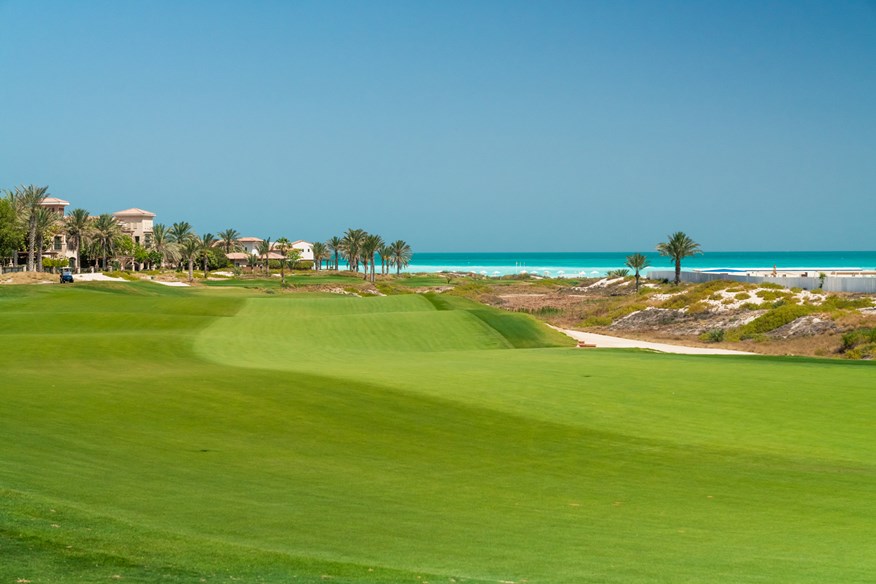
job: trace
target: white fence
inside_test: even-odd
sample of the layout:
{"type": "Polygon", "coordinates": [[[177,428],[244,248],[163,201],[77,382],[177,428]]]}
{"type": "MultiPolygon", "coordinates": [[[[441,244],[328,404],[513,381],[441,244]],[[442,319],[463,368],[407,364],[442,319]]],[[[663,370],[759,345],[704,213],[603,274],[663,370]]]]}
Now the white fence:
{"type": "MultiPolygon", "coordinates": [[[[820,277],[774,277],[752,276],[735,274],[699,272],[681,271],[681,281],[692,283],[701,283],[718,280],[725,280],[757,284],[764,283],[773,283],[789,288],[799,288],[809,290],[822,287],[820,277]]],[[[866,293],[876,293],[876,277],[872,276],[827,276],[824,280],[823,290],[833,292],[866,293]]],[[[646,275],[649,279],[674,281],[675,275],[674,269],[663,271],[651,271],[646,275]]]]}

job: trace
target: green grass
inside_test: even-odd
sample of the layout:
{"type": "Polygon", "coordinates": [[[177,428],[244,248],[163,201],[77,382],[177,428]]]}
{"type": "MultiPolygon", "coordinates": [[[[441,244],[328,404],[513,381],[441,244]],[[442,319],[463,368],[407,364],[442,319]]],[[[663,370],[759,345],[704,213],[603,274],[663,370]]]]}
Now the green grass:
{"type": "Polygon", "coordinates": [[[119,283],[99,285],[0,287],[0,349],[6,357],[0,395],[0,581],[66,582],[229,582],[558,582],[869,582],[876,567],[872,552],[876,521],[875,369],[871,364],[754,357],[692,357],[629,351],[580,351],[524,314],[501,313],[455,296],[414,294],[375,298],[254,294],[119,283]]]}

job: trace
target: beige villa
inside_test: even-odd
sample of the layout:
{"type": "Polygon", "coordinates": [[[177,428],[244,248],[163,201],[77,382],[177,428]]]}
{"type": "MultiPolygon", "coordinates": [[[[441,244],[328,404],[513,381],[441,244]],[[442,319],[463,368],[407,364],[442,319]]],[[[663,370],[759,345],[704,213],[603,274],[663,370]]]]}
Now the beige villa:
{"type": "Polygon", "coordinates": [[[148,248],[152,245],[153,229],[155,214],[145,210],[137,208],[131,208],[125,210],[116,212],[112,214],[120,225],[123,232],[131,237],[135,243],[148,248]]]}
{"type": "MultiPolygon", "coordinates": [[[[259,245],[263,243],[263,239],[255,237],[241,237],[237,241],[244,250],[240,252],[234,252],[226,254],[227,258],[232,262],[235,267],[246,267],[253,256],[262,259],[258,251],[259,245]]],[[[291,243],[289,247],[298,250],[300,260],[311,261],[313,260],[312,244],[303,240],[298,240],[291,243]]],[[[284,258],[281,254],[271,251],[268,255],[268,260],[279,260],[284,258]]],[[[271,242],[271,250],[275,249],[277,243],[271,242]]]]}

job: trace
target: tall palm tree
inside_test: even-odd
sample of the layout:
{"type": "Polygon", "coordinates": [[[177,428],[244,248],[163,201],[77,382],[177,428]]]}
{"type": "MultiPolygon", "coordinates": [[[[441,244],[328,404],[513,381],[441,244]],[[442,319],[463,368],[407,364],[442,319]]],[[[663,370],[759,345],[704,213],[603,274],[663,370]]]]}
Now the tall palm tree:
{"type": "Polygon", "coordinates": [[[57,213],[45,207],[40,206],[35,212],[36,222],[36,271],[43,271],[43,251],[45,251],[45,239],[52,239],[58,225],[59,217],[57,213]]]}
{"type": "Polygon", "coordinates": [[[397,274],[400,274],[400,270],[408,266],[412,257],[412,251],[410,245],[402,240],[398,240],[390,244],[392,261],[397,270],[397,274]]]}
{"type": "Polygon", "coordinates": [[[314,242],[311,247],[314,259],[315,264],[315,268],[318,272],[322,267],[323,260],[328,259],[329,255],[328,250],[325,243],[319,242],[314,242]]]}
{"type": "Polygon", "coordinates": [[[229,228],[218,233],[218,236],[224,251],[227,254],[243,249],[238,241],[240,234],[237,230],[229,228]]]}
{"type": "Polygon", "coordinates": [[[391,249],[389,244],[384,244],[379,248],[377,253],[380,255],[381,261],[381,274],[384,275],[389,273],[389,270],[392,264],[392,260],[391,249]]]}
{"type": "Polygon", "coordinates": [[[280,261],[281,275],[281,284],[286,284],[285,275],[286,255],[289,249],[291,242],[285,237],[279,237],[275,243],[274,248],[282,257],[280,261]]]}
{"type": "Polygon", "coordinates": [[[639,289],[640,277],[641,270],[642,270],[650,265],[649,261],[646,256],[640,253],[636,253],[626,257],[625,265],[635,271],[635,288],[637,293],[639,289]]]}
{"type": "Polygon", "coordinates": [[[35,266],[35,257],[37,250],[37,212],[41,207],[44,200],[49,196],[48,191],[48,186],[40,187],[33,185],[15,187],[15,197],[20,215],[26,224],[27,242],[27,271],[33,271],[35,266]]]}
{"type": "Polygon", "coordinates": [[[220,241],[211,233],[205,233],[199,240],[200,244],[200,251],[203,261],[204,278],[208,278],[208,267],[209,251],[220,241]]]}
{"type": "Polygon", "coordinates": [[[687,257],[702,253],[700,245],[692,240],[689,236],[682,232],[678,231],[670,235],[667,242],[659,243],[656,248],[660,255],[670,257],[675,263],[675,283],[677,286],[680,282],[681,260],[687,257]]]}
{"type": "Polygon", "coordinates": [[[381,236],[374,234],[366,234],[362,240],[360,247],[362,257],[365,264],[365,280],[369,279],[368,269],[370,264],[370,281],[375,282],[375,255],[380,248],[384,243],[381,236]]]}
{"type": "Polygon", "coordinates": [[[170,231],[166,225],[162,224],[155,224],[153,228],[152,248],[161,254],[162,260],[162,267],[165,261],[171,264],[176,264],[180,259],[179,246],[171,239],[170,231]]]}
{"type": "Polygon", "coordinates": [[[343,241],[341,237],[337,236],[333,236],[325,243],[326,247],[331,251],[334,257],[334,270],[337,271],[339,267],[339,255],[343,249],[343,241]]]}
{"type": "Polygon", "coordinates": [[[170,240],[175,243],[180,244],[187,238],[194,236],[191,225],[187,222],[183,221],[181,222],[176,222],[169,228],[168,233],[170,240]]]}
{"type": "Polygon", "coordinates": [[[96,254],[103,258],[102,269],[107,270],[107,259],[114,254],[116,248],[122,233],[121,227],[113,216],[109,214],[102,214],[94,221],[92,239],[96,254]]]}
{"type": "Polygon", "coordinates": [[[358,271],[359,263],[362,258],[360,253],[363,240],[367,234],[363,229],[347,229],[342,238],[342,249],[348,263],[349,268],[354,271],[358,271]]]}
{"type": "Polygon", "coordinates": [[[189,282],[193,282],[193,269],[195,260],[197,259],[202,249],[202,244],[199,238],[193,234],[189,234],[179,245],[179,249],[182,260],[187,263],[188,271],[188,276],[189,282]]]}
{"type": "Polygon", "coordinates": [[[270,237],[261,241],[258,245],[257,249],[258,253],[264,262],[265,272],[266,276],[270,276],[270,272],[269,255],[271,251],[272,247],[270,237]]]}
{"type": "Polygon", "coordinates": [[[75,251],[76,272],[81,274],[81,256],[80,251],[84,242],[89,236],[91,229],[91,224],[89,212],[81,208],[77,208],[72,210],[65,220],[65,225],[64,229],[68,246],[75,251]]]}

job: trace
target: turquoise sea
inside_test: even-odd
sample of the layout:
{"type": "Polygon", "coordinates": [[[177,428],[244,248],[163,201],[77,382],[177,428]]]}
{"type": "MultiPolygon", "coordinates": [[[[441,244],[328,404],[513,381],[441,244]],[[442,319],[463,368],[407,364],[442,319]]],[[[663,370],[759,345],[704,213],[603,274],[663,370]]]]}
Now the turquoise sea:
{"type": "MultiPolygon", "coordinates": [[[[625,257],[635,252],[606,252],[514,253],[509,252],[493,253],[476,252],[458,253],[415,253],[406,272],[471,272],[492,276],[526,273],[552,277],[592,277],[603,276],[607,271],[624,267],[625,257]]],[[[799,270],[826,271],[835,269],[852,270],[876,270],[876,251],[798,252],[759,251],[755,252],[710,252],[687,258],[682,263],[683,269],[696,270],[736,270],[743,271],[757,269],[799,270]]],[[[673,269],[673,264],[669,259],[652,252],[646,254],[652,266],[645,271],[673,269]]]]}

